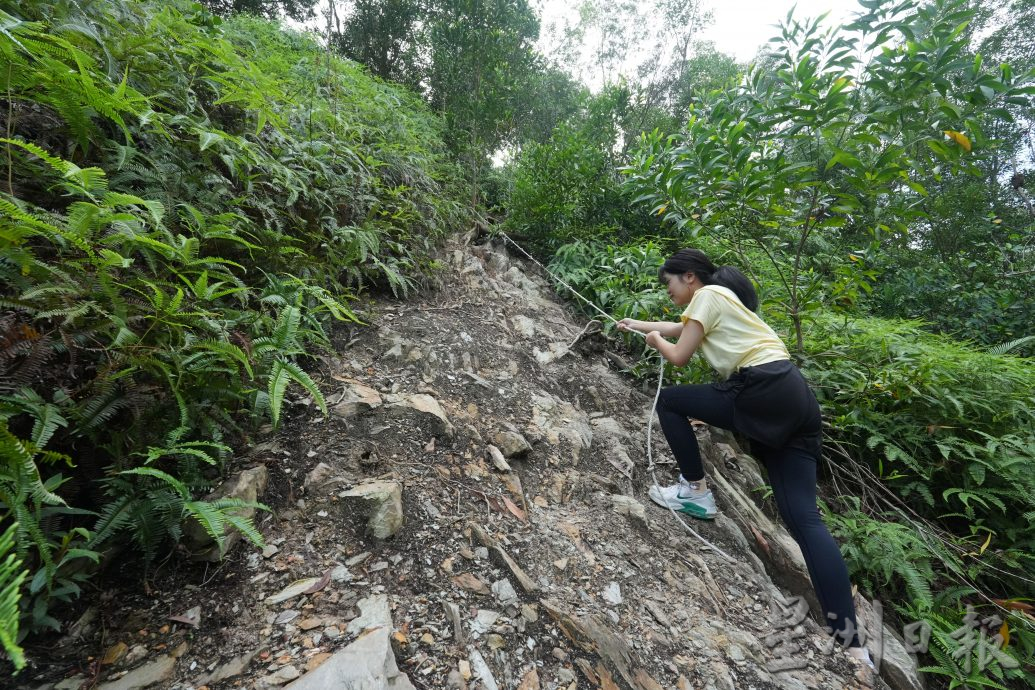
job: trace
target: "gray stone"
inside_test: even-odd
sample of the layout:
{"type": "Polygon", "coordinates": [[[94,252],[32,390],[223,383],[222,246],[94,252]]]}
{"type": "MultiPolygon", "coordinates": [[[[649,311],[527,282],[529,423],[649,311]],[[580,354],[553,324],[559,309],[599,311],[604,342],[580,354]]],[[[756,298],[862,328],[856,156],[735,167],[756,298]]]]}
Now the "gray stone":
{"type": "Polygon", "coordinates": [[[287,665],[279,669],[273,673],[260,679],[260,685],[279,686],[299,678],[300,673],[296,667],[291,665],[287,665]]]}
{"type": "Polygon", "coordinates": [[[620,586],[617,582],[611,582],[605,589],[602,594],[602,598],[611,605],[621,605],[623,601],[620,586]]]}
{"type": "Polygon", "coordinates": [[[519,433],[511,431],[502,431],[494,435],[494,442],[505,458],[510,458],[523,456],[531,450],[531,446],[524,436],[519,433]]]}
{"type": "MultiPolygon", "coordinates": [[[[242,536],[240,532],[227,526],[222,539],[222,548],[196,519],[191,518],[184,523],[182,543],[190,551],[192,560],[216,562],[222,559],[229,550],[239,542],[242,536]]],[[[221,498],[235,498],[247,502],[256,503],[266,490],[268,474],[264,464],[257,467],[239,472],[226,480],[205,500],[209,501],[221,498]]],[[[248,519],[254,517],[256,508],[236,508],[232,512],[248,519]]]]}
{"type": "Polygon", "coordinates": [[[393,414],[411,414],[416,413],[419,418],[429,424],[435,434],[450,437],[455,433],[455,429],[438,401],[429,394],[399,394],[386,396],[386,412],[393,414]]]}
{"type": "Polygon", "coordinates": [[[511,467],[505,460],[504,455],[500,449],[493,445],[489,445],[488,448],[489,457],[495,468],[500,471],[505,472],[511,472],[511,467]]]}
{"type": "Polygon", "coordinates": [[[470,663],[475,676],[484,686],[488,690],[499,690],[499,687],[489,667],[484,658],[477,649],[470,647],[469,650],[470,663]]]}
{"type": "Polygon", "coordinates": [[[320,578],[314,577],[294,581],[279,592],[270,596],[265,599],[266,605],[275,605],[299,596],[319,582],[320,578]]]}
{"type": "Polygon", "coordinates": [[[497,562],[508,569],[518,582],[520,587],[528,594],[537,591],[538,587],[535,583],[525,572],[481,526],[471,521],[469,526],[476,539],[489,549],[497,562]]]}
{"type": "Polygon", "coordinates": [[[167,680],[172,676],[176,663],[176,659],[168,655],[164,655],[130,672],[118,680],[100,685],[98,690],[136,690],[150,687],[167,680]]]}
{"type": "Polygon", "coordinates": [[[520,335],[527,339],[531,339],[535,337],[537,332],[537,321],[522,315],[515,315],[510,318],[510,322],[514,330],[520,335]]]}
{"type": "Polygon", "coordinates": [[[257,650],[238,656],[223,664],[210,674],[202,678],[196,682],[197,686],[214,684],[222,681],[242,674],[250,664],[258,652],[257,650]]]}
{"type": "Polygon", "coordinates": [[[407,340],[396,334],[392,334],[387,339],[391,345],[389,349],[383,353],[383,357],[391,359],[401,359],[408,362],[412,362],[422,359],[424,355],[419,345],[411,341],[407,340]]]}
{"type": "Polygon", "coordinates": [[[147,656],[147,650],[146,646],[139,644],[132,646],[126,655],[122,660],[121,665],[124,666],[132,666],[147,656]]]}
{"type": "Polygon", "coordinates": [[[495,611],[487,609],[478,609],[474,620],[471,624],[472,630],[479,634],[485,633],[495,624],[498,619],[500,614],[495,611]]]}
{"type": "Polygon", "coordinates": [[[346,634],[356,634],[368,629],[383,625],[386,619],[390,620],[390,611],[387,596],[382,594],[365,598],[358,601],[357,605],[360,610],[360,615],[348,623],[346,634]]]}
{"type": "Polygon", "coordinates": [[[300,614],[300,612],[296,610],[285,610],[277,615],[274,621],[274,625],[284,625],[296,619],[300,614]]]}
{"type": "Polygon", "coordinates": [[[554,619],[566,637],[582,650],[597,655],[619,674],[627,685],[640,690],[644,687],[637,681],[633,654],[625,640],[609,630],[600,619],[593,615],[579,616],[565,609],[560,602],[551,600],[541,600],[541,604],[546,612],[554,619]]]}
{"type": "Polygon", "coordinates": [[[533,355],[535,359],[539,364],[544,366],[559,360],[571,352],[566,343],[562,342],[553,342],[548,344],[546,349],[542,349],[538,347],[533,347],[533,355]]]}
{"type": "Polygon", "coordinates": [[[599,434],[603,438],[610,438],[615,439],[620,442],[626,442],[631,440],[631,436],[619,422],[611,417],[598,417],[591,420],[591,424],[595,434],[599,434]]]}
{"type": "Polygon", "coordinates": [[[442,604],[446,617],[452,625],[454,640],[459,643],[463,643],[465,638],[464,634],[459,606],[452,602],[447,601],[443,601],[442,604]]]}
{"type": "Polygon", "coordinates": [[[402,487],[398,482],[388,481],[370,481],[339,494],[346,508],[355,510],[367,518],[367,533],[378,539],[385,539],[395,534],[402,528],[404,521],[402,505],[402,487]]]}
{"type": "Polygon", "coordinates": [[[329,465],[321,462],[316,465],[307,475],[304,481],[304,487],[311,491],[319,488],[334,471],[329,465]]]}
{"type": "Polygon", "coordinates": [[[379,407],[383,404],[383,399],[377,391],[370,387],[355,381],[347,381],[341,400],[330,410],[333,415],[345,419],[370,411],[379,407]]]}
{"type": "Polygon", "coordinates": [[[577,460],[581,453],[592,445],[593,431],[587,415],[569,403],[549,394],[532,394],[532,426],[540,431],[547,442],[555,447],[565,443],[570,446],[577,460]]]}
{"type": "Polygon", "coordinates": [[[446,687],[455,690],[461,690],[462,688],[466,688],[466,684],[459,670],[454,668],[449,671],[446,682],[446,687]]]}
{"type": "Polygon", "coordinates": [[[864,597],[856,596],[855,603],[858,623],[863,633],[864,643],[876,665],[879,660],[878,673],[893,690],[922,690],[924,685],[919,674],[916,656],[908,652],[896,633],[883,624],[882,617],[864,597]]]}
{"type": "Polygon", "coordinates": [[[504,578],[492,584],[491,589],[497,600],[500,604],[506,606],[517,601],[518,595],[508,580],[504,578]]]}
{"type": "MultiPolygon", "coordinates": [[[[387,597],[380,595],[359,601],[362,622],[361,633],[357,639],[333,655],[317,668],[287,686],[290,690],[325,690],[329,688],[345,690],[416,690],[407,677],[399,671],[390,640],[393,627],[388,607],[387,597]]],[[[351,632],[354,627],[355,619],[349,626],[351,632]]]]}
{"type": "Polygon", "coordinates": [[[619,514],[626,515],[632,523],[638,526],[646,527],[646,513],[644,505],[634,498],[622,495],[611,495],[612,508],[619,514]]]}

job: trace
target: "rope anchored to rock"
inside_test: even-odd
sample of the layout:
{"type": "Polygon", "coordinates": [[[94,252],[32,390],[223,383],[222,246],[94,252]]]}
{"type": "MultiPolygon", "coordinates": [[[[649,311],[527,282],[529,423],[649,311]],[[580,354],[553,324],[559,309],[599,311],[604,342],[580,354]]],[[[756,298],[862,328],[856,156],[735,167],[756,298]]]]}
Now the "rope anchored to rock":
{"type": "MultiPolygon", "coordinates": [[[[551,271],[505,233],[497,229],[498,234],[517,249],[517,250],[582,301],[611,322],[617,325],[619,321],[606,312],[590,300],[582,295],[570,285],[551,271]]],[[[655,415],[664,377],[664,358],[657,352],[660,361],[658,381],[654,398],[647,420],[646,442],[647,446],[647,469],[656,488],[662,489],[656,477],[652,451],[652,436],[653,420],[655,415]]],[[[700,535],[670,506],[666,506],[676,520],[682,525],[684,529],[706,546],[731,562],[736,561],[732,557],[700,535]]],[[[645,334],[638,331],[627,331],[645,338],[645,334]]]]}

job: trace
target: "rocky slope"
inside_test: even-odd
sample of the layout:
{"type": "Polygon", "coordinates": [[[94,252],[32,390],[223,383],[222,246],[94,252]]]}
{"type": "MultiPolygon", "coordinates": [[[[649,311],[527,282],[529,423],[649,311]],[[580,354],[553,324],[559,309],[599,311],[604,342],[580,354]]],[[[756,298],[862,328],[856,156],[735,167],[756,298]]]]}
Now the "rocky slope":
{"type": "MultiPolygon", "coordinates": [[[[886,630],[880,680],[836,648],[792,596],[811,593],[801,556],[758,489],[764,484],[757,464],[725,433],[697,426],[722,513],[717,521],[690,525],[723,553],[707,547],[647,499],[645,424],[653,393],[613,368],[604,338],[568,312],[534,267],[515,261],[497,245],[460,243],[449,249],[441,289],[372,305],[368,327],[357,328],[325,365],[321,385],[333,412],[325,419],[309,400],[296,400],[284,430],[250,454],[234,491],[263,493],[275,511],[255,517],[268,545],[263,553],[239,545],[221,562],[202,567],[179,557],[151,576],[149,594],[114,590],[102,596],[56,649],[48,672],[65,675],[58,688],[209,687],[376,688],[580,688],[831,689],[872,687],[919,688],[910,658],[886,630]]],[[[663,483],[675,476],[664,442],[657,433],[654,450],[663,483]]],[[[218,557],[199,543],[191,545],[195,558],[218,557]]]]}

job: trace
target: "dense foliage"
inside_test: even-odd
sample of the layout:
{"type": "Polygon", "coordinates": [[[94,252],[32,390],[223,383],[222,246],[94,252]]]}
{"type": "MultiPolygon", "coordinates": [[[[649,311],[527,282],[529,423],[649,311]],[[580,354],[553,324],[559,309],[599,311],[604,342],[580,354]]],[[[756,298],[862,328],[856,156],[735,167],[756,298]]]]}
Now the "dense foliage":
{"type": "MultiPolygon", "coordinates": [[[[370,78],[358,67],[329,53],[308,36],[289,33],[264,20],[240,18],[225,23],[198,5],[184,2],[71,4],[44,2],[0,3],[0,40],[4,165],[0,207],[0,519],[15,522],[13,549],[0,574],[0,607],[7,605],[19,558],[31,575],[22,600],[26,631],[59,627],[51,608],[77,595],[102,550],[131,538],[147,560],[191,518],[219,539],[232,527],[259,542],[257,531],[236,513],[240,501],[201,502],[194,499],[219,479],[229,456],[263,421],[280,422],[289,386],[298,385],[323,408],[320,392],[301,365],[305,357],[328,345],[329,323],[358,320],[348,305],[362,285],[404,292],[435,267],[428,255],[435,241],[466,218],[465,194],[441,138],[442,124],[413,94],[370,78]]],[[[5,616],[0,642],[13,643],[5,616]]]]}

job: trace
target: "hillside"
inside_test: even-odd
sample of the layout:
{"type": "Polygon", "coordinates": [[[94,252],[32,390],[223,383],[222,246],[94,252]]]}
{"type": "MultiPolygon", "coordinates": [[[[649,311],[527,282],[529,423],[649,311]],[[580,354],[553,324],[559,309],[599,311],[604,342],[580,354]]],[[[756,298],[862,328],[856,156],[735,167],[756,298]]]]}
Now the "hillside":
{"type": "MultiPolygon", "coordinates": [[[[23,680],[24,687],[77,688],[93,676],[102,688],[160,687],[169,688],[292,687],[651,688],[884,688],[839,650],[826,652],[827,638],[812,620],[779,631],[795,614],[780,601],[808,590],[800,555],[782,528],[773,524],[771,499],[758,504],[759,468],[725,433],[698,426],[722,514],[716,522],[691,525],[732,560],[700,543],[646,497],[645,420],[653,396],[612,367],[605,339],[567,312],[540,275],[492,244],[454,243],[447,249],[439,287],[402,300],[374,300],[364,307],[367,324],[339,333],[335,355],[314,375],[332,410],[325,419],[308,398],[293,400],[280,432],[238,460],[239,469],[268,487],[262,499],[274,509],[255,518],[267,546],[264,551],[238,545],[221,564],[191,562],[185,550],[160,565],[143,585],[135,572],[118,586],[90,597],[90,607],[56,649],[27,649],[46,672],[23,680]]],[[[885,659],[880,672],[896,688],[921,687],[911,673],[885,659]]],[[[671,475],[663,439],[654,447],[661,482],[671,475]]],[[[894,643],[885,632],[886,656],[894,643]]]]}

